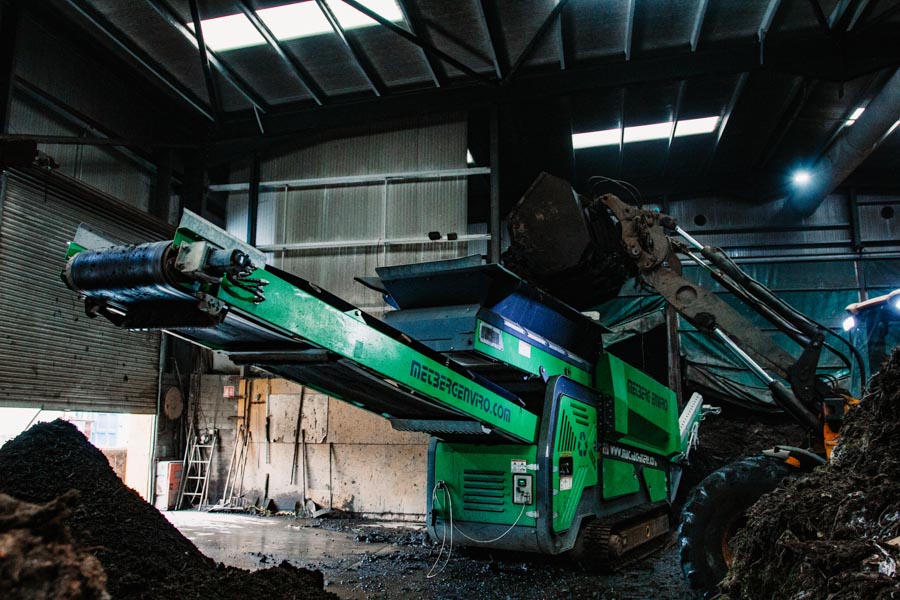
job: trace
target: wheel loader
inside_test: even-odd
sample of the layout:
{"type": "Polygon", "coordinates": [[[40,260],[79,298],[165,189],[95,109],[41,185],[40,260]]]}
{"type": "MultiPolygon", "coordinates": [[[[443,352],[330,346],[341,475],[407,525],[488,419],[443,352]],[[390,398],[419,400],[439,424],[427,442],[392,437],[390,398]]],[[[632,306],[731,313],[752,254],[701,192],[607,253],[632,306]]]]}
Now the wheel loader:
{"type": "MultiPolygon", "coordinates": [[[[740,471],[753,473],[754,489],[711,525],[716,512],[692,496],[684,510],[680,534],[686,573],[692,584],[702,589],[719,576],[727,560],[727,539],[745,509],[788,468],[807,468],[822,462],[836,441],[850,397],[815,374],[826,333],[741,272],[720,250],[702,247],[666,215],[633,207],[612,196],[585,199],[561,179],[543,173],[509,214],[511,244],[502,264],[484,264],[480,256],[376,269],[377,276],[358,280],[382,294],[389,309],[380,320],[300,277],[267,264],[267,255],[186,210],[173,240],[124,246],[82,226],[69,247],[62,281],[83,298],[86,313],[127,329],[162,331],[228,356],[231,360],[300,383],[388,419],[396,430],[431,434],[427,476],[427,529],[433,540],[447,548],[461,545],[567,555],[590,568],[610,568],[661,543],[677,519],[671,514],[680,479],[705,409],[698,393],[683,402],[662,383],[603,349],[604,326],[580,312],[616,295],[627,278],[637,277],[655,289],[692,324],[722,341],[767,384],[779,406],[811,431],[810,449],[779,447],[740,471]],[[681,277],[678,252],[710,270],[720,283],[788,333],[805,351],[794,359],[713,294],[681,277]],[[667,233],[680,235],[688,244],[671,239],[667,233]]],[[[733,481],[727,470],[713,476],[733,481]]]]}

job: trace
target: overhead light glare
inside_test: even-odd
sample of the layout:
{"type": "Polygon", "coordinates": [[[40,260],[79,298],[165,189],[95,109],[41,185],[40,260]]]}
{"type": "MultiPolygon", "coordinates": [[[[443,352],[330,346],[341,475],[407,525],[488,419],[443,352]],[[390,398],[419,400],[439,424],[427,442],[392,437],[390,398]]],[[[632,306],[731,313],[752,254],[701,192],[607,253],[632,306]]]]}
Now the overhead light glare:
{"type": "Polygon", "coordinates": [[[850,331],[856,327],[856,320],[854,316],[850,315],[845,318],[842,323],[842,329],[846,332],[850,331]]]}
{"type": "Polygon", "coordinates": [[[475,161],[470,151],[468,149],[466,154],[467,158],[467,164],[470,165],[475,165],[475,161]]]}
{"type": "Polygon", "coordinates": [[[674,136],[678,137],[711,133],[717,130],[720,121],[720,117],[716,116],[685,120],[679,120],[676,125],[674,136]]]}
{"type": "Polygon", "coordinates": [[[898,296],[898,297],[894,299],[894,308],[899,311],[900,311],[900,296],[898,296]]]}
{"type": "MultiPolygon", "coordinates": [[[[332,27],[314,0],[298,2],[257,10],[256,13],[278,40],[282,41],[332,33],[332,27]]],[[[265,40],[243,13],[201,20],[205,44],[212,51],[224,51],[266,44],[265,40]]],[[[342,1],[326,2],[343,29],[350,30],[379,25],[376,21],[342,1]]],[[[361,4],[391,22],[402,23],[405,18],[396,0],[359,0],[361,4]]],[[[193,24],[189,22],[188,27],[193,31],[193,24]]]]}
{"type": "Polygon", "coordinates": [[[682,120],[675,122],[670,121],[643,125],[626,127],[623,132],[621,128],[617,128],[572,134],[573,149],[579,149],[604,146],[617,145],[621,142],[627,143],[667,139],[671,136],[678,137],[711,133],[717,130],[720,120],[719,116],[713,116],[694,119],[682,120]]]}
{"type": "Polygon", "coordinates": [[[673,122],[659,123],[637,126],[626,127],[623,140],[625,143],[645,141],[664,139],[668,139],[672,132],[673,122]]]}
{"type": "Polygon", "coordinates": [[[803,169],[799,169],[793,173],[792,178],[792,182],[795,186],[800,187],[804,187],[810,183],[812,179],[811,173],[807,170],[803,169]]]}
{"type": "Polygon", "coordinates": [[[863,107],[857,107],[853,112],[849,118],[845,122],[845,126],[852,126],[855,122],[866,109],[863,107]]]}
{"type": "Polygon", "coordinates": [[[580,149],[594,147],[613,145],[619,145],[621,138],[621,128],[611,129],[573,134],[572,139],[574,149],[580,149]]]}
{"type": "MultiPolygon", "coordinates": [[[[266,44],[264,39],[243,13],[226,16],[203,20],[201,24],[205,46],[212,51],[224,51],[266,44]]],[[[187,27],[194,31],[194,23],[188,23],[187,27]]]]}

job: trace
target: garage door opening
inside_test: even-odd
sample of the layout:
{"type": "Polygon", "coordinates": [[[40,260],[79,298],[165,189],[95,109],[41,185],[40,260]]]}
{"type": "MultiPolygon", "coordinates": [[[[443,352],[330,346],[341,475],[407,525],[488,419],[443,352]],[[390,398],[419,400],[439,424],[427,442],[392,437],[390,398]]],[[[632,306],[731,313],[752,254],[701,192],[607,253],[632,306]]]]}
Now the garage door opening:
{"type": "Polygon", "coordinates": [[[62,419],[75,425],[108,459],[113,469],[126,485],[134,490],[144,499],[148,499],[154,415],[142,414],[47,410],[31,408],[0,408],[0,444],[4,444],[37,423],[62,419]]]}

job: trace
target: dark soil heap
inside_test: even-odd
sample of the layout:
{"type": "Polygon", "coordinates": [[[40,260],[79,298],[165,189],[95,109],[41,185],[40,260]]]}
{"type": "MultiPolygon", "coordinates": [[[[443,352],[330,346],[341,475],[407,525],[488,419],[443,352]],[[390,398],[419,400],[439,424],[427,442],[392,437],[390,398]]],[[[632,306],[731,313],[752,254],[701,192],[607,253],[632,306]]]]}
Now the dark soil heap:
{"type": "Polygon", "coordinates": [[[274,568],[253,572],[217,565],[205,556],[155,509],[129,488],[116,476],[105,457],[71,424],[58,420],[51,423],[37,424],[0,448],[0,491],[25,501],[39,503],[48,502],[75,488],[79,492],[69,523],[74,540],[97,557],[108,575],[107,587],[113,598],[168,599],[206,598],[229,599],[257,597],[269,600],[303,598],[336,598],[323,590],[323,578],[319,572],[296,568],[285,562],[274,568]]]}
{"type": "Polygon", "coordinates": [[[900,351],[898,347],[873,380],[869,391],[847,418],[840,443],[830,463],[805,476],[789,481],[763,498],[749,511],[747,527],[736,535],[732,570],[721,586],[728,597],[745,599],[862,598],[868,599],[900,597],[900,424],[900,351]]]}
{"type": "Polygon", "coordinates": [[[10,600],[58,599],[63,600],[109,600],[106,589],[107,577],[100,563],[94,556],[73,547],[69,529],[64,523],[71,515],[69,508],[77,493],[71,492],[47,504],[39,505],[22,502],[4,494],[0,494],[0,597],[10,600]]]}

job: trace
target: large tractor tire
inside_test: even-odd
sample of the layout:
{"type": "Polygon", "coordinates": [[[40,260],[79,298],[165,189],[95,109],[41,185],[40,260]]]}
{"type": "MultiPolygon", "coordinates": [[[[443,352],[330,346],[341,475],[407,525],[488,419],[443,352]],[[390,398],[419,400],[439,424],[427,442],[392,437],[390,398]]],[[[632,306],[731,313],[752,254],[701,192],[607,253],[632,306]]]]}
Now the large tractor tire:
{"type": "Polygon", "coordinates": [[[718,583],[725,577],[731,562],[731,540],[735,532],[745,525],[747,510],[764,494],[773,490],[784,478],[793,474],[799,474],[799,470],[779,460],[765,456],[753,456],[727,465],[711,473],[692,490],[683,507],[678,532],[678,538],[682,568],[689,585],[701,597],[711,597],[715,595],[718,583]]]}

